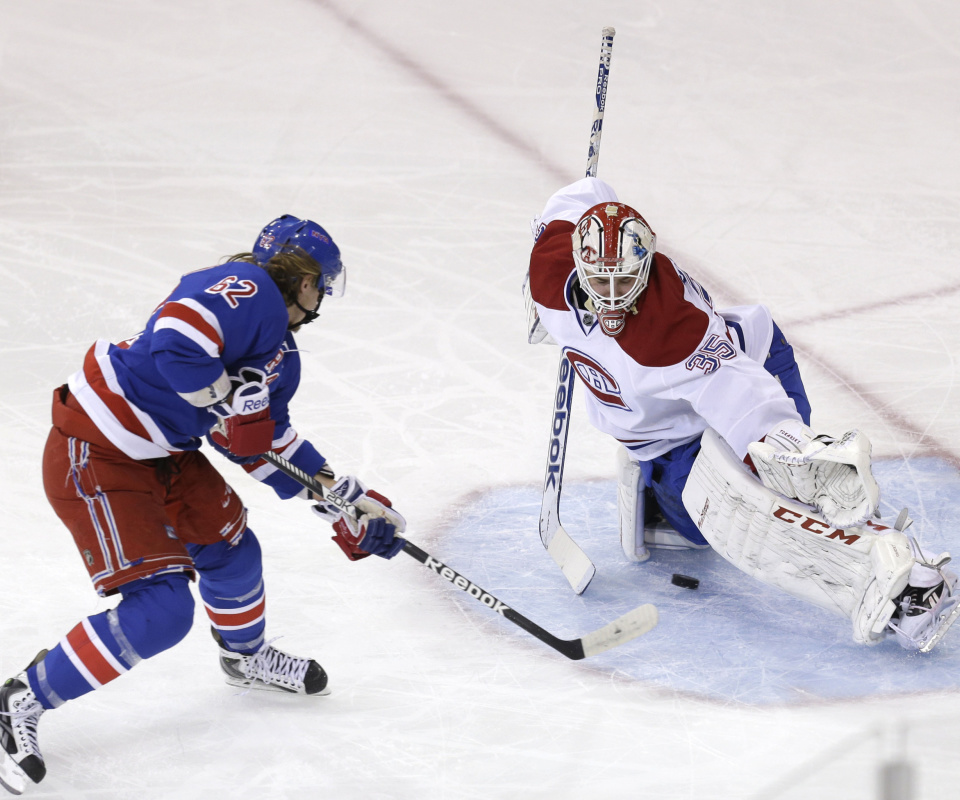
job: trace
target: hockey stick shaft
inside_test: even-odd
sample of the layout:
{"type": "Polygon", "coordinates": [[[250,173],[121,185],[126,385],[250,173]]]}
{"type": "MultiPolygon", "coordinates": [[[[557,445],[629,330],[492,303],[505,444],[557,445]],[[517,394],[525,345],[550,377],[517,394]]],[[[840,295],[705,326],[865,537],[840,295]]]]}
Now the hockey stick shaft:
{"type": "Polygon", "coordinates": [[[605,27],[602,31],[602,44],[596,88],[595,110],[589,145],[586,177],[596,177],[602,128],[605,110],[605,105],[613,43],[615,32],[614,27],[605,27]]]}
{"type": "MultiPolygon", "coordinates": [[[[542,542],[567,579],[576,594],[583,594],[596,572],[595,565],[563,527],[559,518],[559,507],[575,376],[564,353],[560,359],[554,397],[554,416],[548,448],[547,463],[540,517],[540,533],[542,542]]],[[[596,84],[594,115],[589,142],[586,177],[596,177],[615,29],[611,26],[602,29],[601,51],[596,84]]]]}
{"type": "MultiPolygon", "coordinates": [[[[578,639],[564,640],[553,635],[462,575],[406,539],[403,550],[437,575],[463,591],[484,605],[550,646],[570,659],[577,660],[611,649],[649,631],[658,623],[657,609],[650,603],[636,608],[600,629],[578,639]]],[[[274,452],[266,452],[263,458],[318,497],[337,506],[345,514],[357,519],[357,509],[305,472],[274,452]]]]}
{"type": "Polygon", "coordinates": [[[590,559],[564,529],[559,516],[559,504],[561,492],[566,448],[575,379],[574,369],[565,357],[560,357],[554,401],[554,410],[548,447],[546,472],[544,482],[540,518],[540,535],[542,543],[558,566],[576,594],[583,594],[597,571],[590,559]]]}

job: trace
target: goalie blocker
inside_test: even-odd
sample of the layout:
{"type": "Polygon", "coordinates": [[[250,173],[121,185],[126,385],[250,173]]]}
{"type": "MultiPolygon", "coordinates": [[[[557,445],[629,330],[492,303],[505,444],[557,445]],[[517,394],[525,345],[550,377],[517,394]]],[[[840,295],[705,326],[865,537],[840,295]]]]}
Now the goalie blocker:
{"type": "Polygon", "coordinates": [[[900,530],[868,522],[865,526],[842,529],[831,525],[811,507],[783,497],[763,486],[714,430],[708,428],[683,493],[683,503],[705,538],[727,561],[754,578],[851,620],[855,642],[874,645],[893,632],[902,646],[927,652],[936,644],[960,613],[960,597],[954,595],[958,577],[942,567],[950,560],[946,553],[933,560],[900,530]]]}

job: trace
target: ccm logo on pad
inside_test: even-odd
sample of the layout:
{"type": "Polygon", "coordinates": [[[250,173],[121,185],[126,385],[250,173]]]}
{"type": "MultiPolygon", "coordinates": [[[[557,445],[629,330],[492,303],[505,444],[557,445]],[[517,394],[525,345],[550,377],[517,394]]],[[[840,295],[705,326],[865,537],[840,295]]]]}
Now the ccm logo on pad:
{"type": "Polygon", "coordinates": [[[779,505],[773,512],[773,516],[789,524],[799,524],[801,528],[815,534],[825,534],[827,538],[836,539],[847,545],[851,545],[859,540],[860,536],[856,534],[847,534],[842,530],[833,528],[822,521],[802,514],[779,505]]]}

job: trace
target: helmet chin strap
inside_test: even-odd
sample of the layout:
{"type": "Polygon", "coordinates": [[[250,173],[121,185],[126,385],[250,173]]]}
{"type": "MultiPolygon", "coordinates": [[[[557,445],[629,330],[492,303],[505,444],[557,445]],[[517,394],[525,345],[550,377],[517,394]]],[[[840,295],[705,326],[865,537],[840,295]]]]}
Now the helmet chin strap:
{"type": "Polygon", "coordinates": [[[298,322],[289,324],[287,330],[290,331],[296,331],[303,326],[309,324],[315,320],[320,316],[318,310],[324,295],[321,293],[313,310],[305,309],[296,299],[293,304],[304,313],[304,318],[298,322]]]}

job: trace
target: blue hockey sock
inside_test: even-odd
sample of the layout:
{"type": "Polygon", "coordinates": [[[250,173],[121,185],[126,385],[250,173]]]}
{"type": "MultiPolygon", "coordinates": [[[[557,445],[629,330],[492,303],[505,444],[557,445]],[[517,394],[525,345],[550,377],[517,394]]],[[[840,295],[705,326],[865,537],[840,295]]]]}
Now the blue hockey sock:
{"type": "Polygon", "coordinates": [[[43,706],[49,709],[81,696],[119,677],[139,662],[173,646],[185,636],[191,627],[194,605],[187,576],[176,574],[135,581],[120,588],[123,598],[116,608],[87,618],[78,623],[39,663],[30,667],[27,672],[31,687],[43,706]]]}
{"type": "Polygon", "coordinates": [[[257,652],[263,644],[265,627],[265,592],[262,577],[262,555],[258,541],[252,530],[247,528],[241,541],[232,547],[226,542],[210,545],[189,545],[188,549],[199,574],[199,589],[208,615],[214,627],[230,650],[245,653],[257,652]]]}

